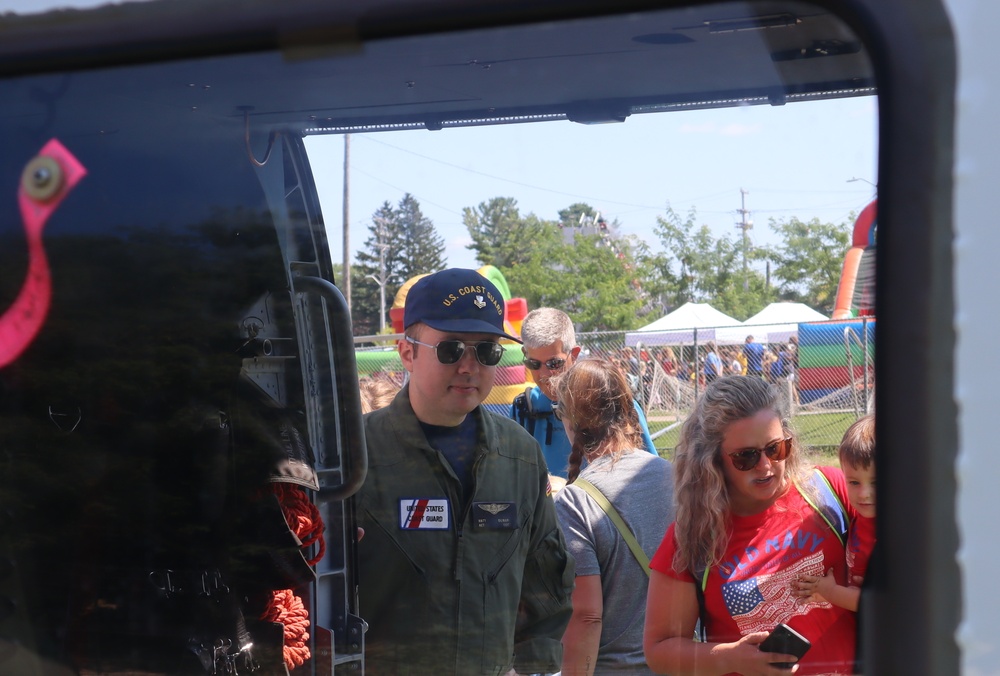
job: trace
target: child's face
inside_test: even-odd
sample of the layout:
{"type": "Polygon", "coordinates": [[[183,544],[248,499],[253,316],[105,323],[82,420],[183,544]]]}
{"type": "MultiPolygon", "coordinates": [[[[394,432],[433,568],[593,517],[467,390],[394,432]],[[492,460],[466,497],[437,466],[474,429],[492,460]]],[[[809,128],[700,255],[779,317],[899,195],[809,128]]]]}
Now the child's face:
{"type": "Polygon", "coordinates": [[[847,483],[848,496],[851,503],[861,516],[870,518],[874,517],[876,509],[875,502],[875,467],[873,462],[866,470],[846,464],[843,468],[847,483]]]}

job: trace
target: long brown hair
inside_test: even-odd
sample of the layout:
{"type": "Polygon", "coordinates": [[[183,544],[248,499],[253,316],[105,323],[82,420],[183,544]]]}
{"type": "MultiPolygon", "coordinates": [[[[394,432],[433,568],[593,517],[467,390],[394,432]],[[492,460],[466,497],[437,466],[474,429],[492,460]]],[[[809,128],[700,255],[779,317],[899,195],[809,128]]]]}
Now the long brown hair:
{"type": "Polygon", "coordinates": [[[556,380],[559,410],[565,425],[573,425],[574,439],[568,465],[568,483],[573,483],[579,474],[583,458],[590,460],[605,455],[611,455],[614,460],[624,452],[642,446],[641,430],[630,386],[621,369],[606,359],[586,359],[577,362],[556,380]]]}
{"type": "Polygon", "coordinates": [[[778,415],[785,434],[792,438],[792,451],[785,461],[785,476],[788,487],[795,483],[807,492],[811,492],[804,478],[810,469],[791,426],[788,414],[777,389],[757,376],[732,375],[720,378],[709,384],[690,415],[683,424],[674,459],[675,500],[676,504],[675,535],[677,546],[673,562],[674,569],[679,572],[698,570],[718,563],[728,543],[727,528],[730,513],[729,494],[722,466],[723,459],[721,449],[726,430],[731,423],[753,416],[761,411],[770,410],[778,415]]]}

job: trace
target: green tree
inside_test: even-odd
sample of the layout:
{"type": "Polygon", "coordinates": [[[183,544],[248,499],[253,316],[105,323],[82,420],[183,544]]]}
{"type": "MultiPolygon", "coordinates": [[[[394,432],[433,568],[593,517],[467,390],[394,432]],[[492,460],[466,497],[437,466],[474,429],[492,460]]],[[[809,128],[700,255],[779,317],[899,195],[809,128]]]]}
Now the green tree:
{"type": "Polygon", "coordinates": [[[634,243],[626,239],[615,239],[612,247],[600,234],[576,236],[574,245],[564,245],[560,252],[563,271],[560,288],[564,298],[560,304],[548,303],[567,312],[582,331],[604,331],[633,329],[640,325],[639,315],[645,304],[645,294],[642,286],[640,267],[634,255],[634,243]]]}
{"type": "Polygon", "coordinates": [[[395,213],[402,239],[400,245],[397,261],[401,277],[400,284],[415,275],[435,272],[447,268],[447,261],[444,256],[445,246],[444,240],[437,232],[432,221],[422,214],[418,201],[407,192],[401,200],[395,213]]]}
{"type": "Polygon", "coordinates": [[[673,309],[686,302],[705,302],[738,319],[745,319],[760,310],[777,297],[776,292],[768,287],[765,277],[759,270],[748,264],[762,260],[765,254],[758,250],[747,252],[748,266],[744,267],[744,249],[741,242],[728,235],[716,239],[707,225],[697,226],[695,222],[696,214],[692,210],[684,220],[669,207],[664,217],[658,217],[654,230],[666,251],[649,257],[647,263],[656,276],[650,285],[650,292],[659,297],[665,305],[664,309],[673,309]]]}
{"type": "Polygon", "coordinates": [[[463,221],[473,241],[467,248],[476,252],[476,258],[483,265],[493,265],[502,270],[525,264],[535,255],[533,247],[547,224],[532,214],[521,218],[516,199],[509,197],[496,197],[479,204],[476,208],[468,207],[463,208],[463,221]]]}
{"type": "Polygon", "coordinates": [[[529,308],[542,307],[544,298],[551,296],[553,289],[558,287],[566,281],[562,279],[564,272],[558,262],[562,259],[563,235],[562,229],[553,222],[540,221],[531,213],[527,218],[533,225],[531,240],[522,242],[520,246],[525,251],[518,262],[509,266],[500,267],[514,296],[526,298],[529,308]]]}
{"type": "Polygon", "coordinates": [[[770,227],[780,238],[781,244],[770,252],[767,257],[773,264],[773,277],[779,281],[780,298],[801,302],[827,315],[832,313],[845,255],[848,249],[850,234],[856,215],[851,213],[846,222],[838,224],[820,222],[818,218],[805,222],[793,217],[787,221],[770,220],[770,227]]]}
{"type": "Polygon", "coordinates": [[[368,335],[377,333],[380,325],[380,284],[384,283],[385,312],[387,327],[391,323],[388,313],[395,295],[404,282],[413,276],[437,271],[446,267],[443,238],[438,235],[431,221],[422,214],[417,200],[407,192],[395,208],[387,201],[373,214],[368,236],[362,248],[356,254],[357,265],[352,267],[352,317],[355,335],[368,335]]]}
{"type": "Polygon", "coordinates": [[[593,207],[585,203],[575,203],[558,212],[559,223],[564,227],[579,227],[596,219],[597,213],[593,207]]]}
{"type": "Polygon", "coordinates": [[[638,315],[646,300],[640,282],[641,277],[633,253],[633,243],[625,239],[616,240],[613,247],[598,234],[578,234],[572,243],[563,241],[560,227],[548,223],[540,243],[531,247],[533,257],[520,266],[502,269],[515,295],[526,298],[529,308],[548,306],[558,308],[568,313],[582,331],[631,329],[639,324],[638,315]]]}
{"type": "Polygon", "coordinates": [[[496,198],[465,210],[465,221],[475,242],[470,248],[479,252],[479,262],[496,265],[502,271],[515,295],[526,299],[530,309],[545,306],[557,307],[569,313],[583,330],[621,330],[638,326],[640,312],[650,301],[640,282],[646,274],[637,252],[645,248],[641,242],[615,236],[613,227],[602,229],[595,227],[596,212],[589,205],[578,203],[559,211],[559,221],[545,221],[532,214],[521,217],[516,208],[516,202],[510,198],[496,198]],[[580,214],[591,220],[581,228],[580,214]]]}

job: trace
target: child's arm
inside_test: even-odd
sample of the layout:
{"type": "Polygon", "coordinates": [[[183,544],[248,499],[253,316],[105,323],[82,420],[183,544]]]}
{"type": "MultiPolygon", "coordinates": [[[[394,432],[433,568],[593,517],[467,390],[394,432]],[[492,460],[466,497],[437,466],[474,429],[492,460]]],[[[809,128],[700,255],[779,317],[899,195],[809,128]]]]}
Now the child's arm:
{"type": "Polygon", "coordinates": [[[801,599],[825,600],[834,605],[857,613],[860,595],[860,588],[851,586],[843,586],[837,585],[831,568],[824,577],[803,575],[796,582],[792,592],[801,599]]]}

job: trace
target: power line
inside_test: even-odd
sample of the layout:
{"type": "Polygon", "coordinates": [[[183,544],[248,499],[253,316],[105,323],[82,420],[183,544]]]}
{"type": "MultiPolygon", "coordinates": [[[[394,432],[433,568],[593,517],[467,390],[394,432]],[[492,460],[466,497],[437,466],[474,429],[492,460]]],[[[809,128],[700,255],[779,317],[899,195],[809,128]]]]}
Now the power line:
{"type": "Polygon", "coordinates": [[[431,157],[370,137],[364,137],[368,140],[420,158],[465,172],[508,183],[548,193],[562,195],[584,200],[593,203],[605,203],[647,209],[660,209],[660,207],[593,197],[569,192],[556,190],[494,175],[431,157]]]}

